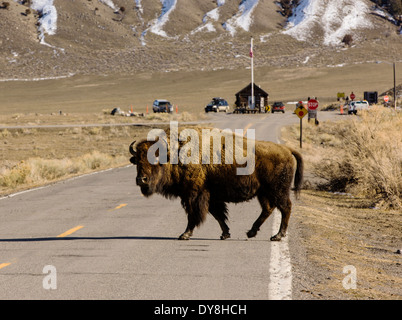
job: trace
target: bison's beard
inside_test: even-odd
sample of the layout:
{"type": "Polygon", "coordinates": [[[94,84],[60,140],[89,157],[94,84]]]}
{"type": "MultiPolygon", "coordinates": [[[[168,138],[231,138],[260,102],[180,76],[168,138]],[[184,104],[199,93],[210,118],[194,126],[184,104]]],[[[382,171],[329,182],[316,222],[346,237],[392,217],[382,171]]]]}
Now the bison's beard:
{"type": "Polygon", "coordinates": [[[145,186],[141,186],[141,191],[144,196],[147,197],[151,196],[154,192],[153,191],[150,187],[151,186],[146,185],[145,186]]]}

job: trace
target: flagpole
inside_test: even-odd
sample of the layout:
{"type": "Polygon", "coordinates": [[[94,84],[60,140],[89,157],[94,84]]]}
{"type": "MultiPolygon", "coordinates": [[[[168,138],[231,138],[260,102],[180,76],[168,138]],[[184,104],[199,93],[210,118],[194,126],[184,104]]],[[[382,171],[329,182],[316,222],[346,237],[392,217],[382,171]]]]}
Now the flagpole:
{"type": "Polygon", "coordinates": [[[253,48],[253,38],[251,35],[250,58],[251,56],[251,108],[254,109],[254,72],[253,61],[254,57],[253,48]]]}

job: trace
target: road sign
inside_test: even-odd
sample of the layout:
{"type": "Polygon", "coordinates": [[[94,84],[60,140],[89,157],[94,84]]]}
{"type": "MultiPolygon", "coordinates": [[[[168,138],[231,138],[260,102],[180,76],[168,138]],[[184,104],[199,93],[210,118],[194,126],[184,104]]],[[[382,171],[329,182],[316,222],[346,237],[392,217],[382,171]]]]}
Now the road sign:
{"type": "Polygon", "coordinates": [[[307,109],[302,106],[298,106],[300,107],[296,108],[295,113],[301,120],[308,112],[307,109]]]}
{"type": "Polygon", "coordinates": [[[345,93],[343,92],[338,92],[337,95],[338,102],[340,98],[345,99],[345,93]]]}
{"type": "Polygon", "coordinates": [[[354,100],[355,98],[355,94],[352,92],[350,96],[351,100],[354,100]]]}
{"type": "Polygon", "coordinates": [[[302,120],[304,116],[308,113],[308,110],[302,105],[295,109],[295,113],[300,119],[300,148],[302,148],[302,120]]]}
{"type": "Polygon", "coordinates": [[[386,95],[384,97],[384,102],[388,103],[389,101],[389,97],[390,96],[386,95]]]}
{"type": "Polygon", "coordinates": [[[312,100],[309,100],[307,105],[309,110],[316,110],[318,107],[318,101],[314,99],[310,99],[312,100]]]}

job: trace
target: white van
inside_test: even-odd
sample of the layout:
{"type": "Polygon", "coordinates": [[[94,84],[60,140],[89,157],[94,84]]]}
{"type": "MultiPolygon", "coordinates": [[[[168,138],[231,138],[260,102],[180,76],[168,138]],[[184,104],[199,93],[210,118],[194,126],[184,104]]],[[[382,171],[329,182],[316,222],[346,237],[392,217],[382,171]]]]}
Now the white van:
{"type": "Polygon", "coordinates": [[[348,106],[348,114],[356,114],[357,112],[357,110],[367,110],[369,109],[369,105],[368,101],[364,100],[360,101],[352,101],[348,106]]]}

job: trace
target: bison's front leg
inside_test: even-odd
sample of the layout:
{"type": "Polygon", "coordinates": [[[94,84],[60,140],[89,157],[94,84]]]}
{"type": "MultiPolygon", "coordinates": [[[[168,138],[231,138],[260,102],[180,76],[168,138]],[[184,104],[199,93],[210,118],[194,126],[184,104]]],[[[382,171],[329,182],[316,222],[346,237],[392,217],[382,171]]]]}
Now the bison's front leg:
{"type": "Polygon", "coordinates": [[[178,240],[188,240],[193,234],[194,228],[198,226],[204,221],[206,216],[208,212],[209,198],[209,192],[205,191],[202,191],[198,193],[194,192],[187,197],[182,199],[181,203],[187,214],[188,220],[187,228],[184,233],[179,236],[178,240]]]}
{"type": "Polygon", "coordinates": [[[228,212],[226,204],[224,202],[214,201],[210,200],[212,201],[209,204],[209,211],[214,217],[218,222],[221,228],[222,232],[220,239],[223,240],[230,238],[229,228],[227,224],[226,225],[227,216],[227,212],[228,212]]]}
{"type": "Polygon", "coordinates": [[[193,231],[196,225],[190,224],[190,220],[189,222],[186,229],[184,233],[183,233],[179,236],[178,240],[189,240],[192,235],[193,235],[193,231]]]}

